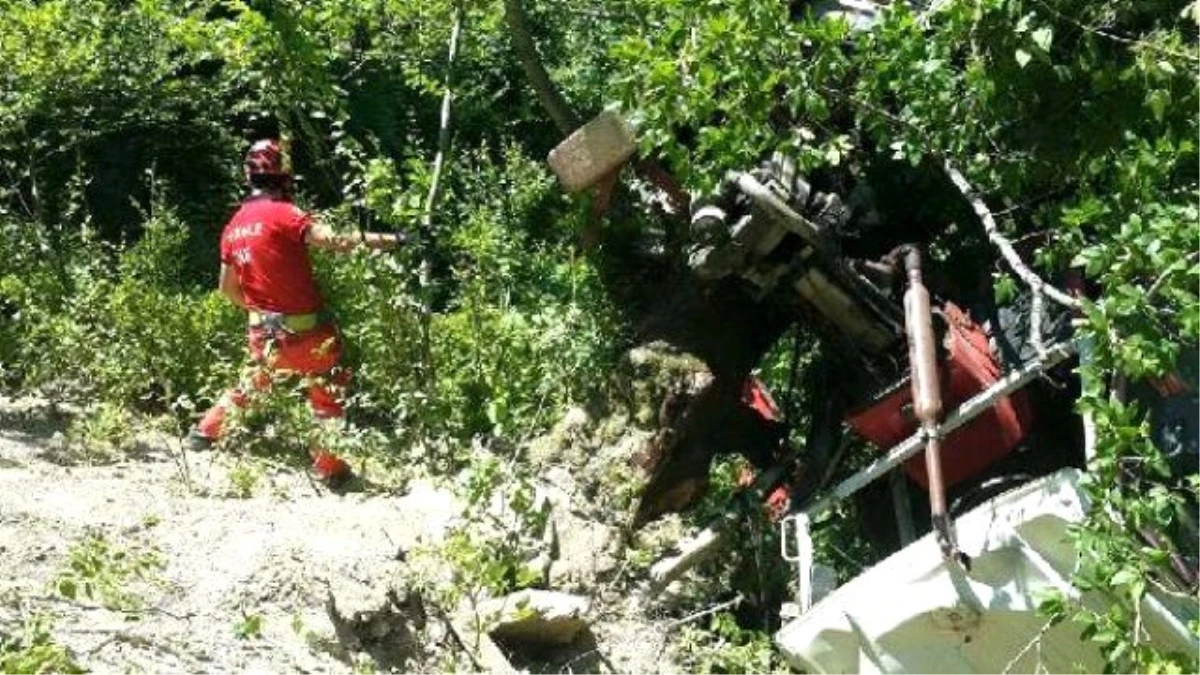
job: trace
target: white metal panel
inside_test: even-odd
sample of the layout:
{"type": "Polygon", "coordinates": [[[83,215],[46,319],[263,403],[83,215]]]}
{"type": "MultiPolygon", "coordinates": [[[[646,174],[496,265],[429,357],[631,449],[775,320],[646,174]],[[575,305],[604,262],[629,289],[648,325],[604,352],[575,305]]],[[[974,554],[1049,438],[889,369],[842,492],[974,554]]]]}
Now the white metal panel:
{"type": "MultiPolygon", "coordinates": [[[[1025,485],[976,508],[956,521],[960,547],[973,559],[970,572],[946,564],[931,534],[920,539],[843,586],[779,631],[775,639],[787,659],[797,668],[816,673],[886,672],[891,673],[978,673],[1047,671],[1052,672],[1099,672],[1104,663],[1095,644],[1079,641],[1079,627],[1068,621],[1051,628],[1037,610],[1041,592],[1055,588],[1074,594],[1069,582],[1077,557],[1066,535],[1068,526],[1082,519],[1086,502],[1077,485],[1081,472],[1069,468],[1025,485]]],[[[1171,649],[1195,652],[1200,644],[1186,629],[1183,603],[1169,608],[1160,597],[1148,596],[1143,609],[1152,639],[1171,649]]],[[[1084,596],[1085,604],[1101,609],[1107,601],[1101,594],[1084,596]]]]}

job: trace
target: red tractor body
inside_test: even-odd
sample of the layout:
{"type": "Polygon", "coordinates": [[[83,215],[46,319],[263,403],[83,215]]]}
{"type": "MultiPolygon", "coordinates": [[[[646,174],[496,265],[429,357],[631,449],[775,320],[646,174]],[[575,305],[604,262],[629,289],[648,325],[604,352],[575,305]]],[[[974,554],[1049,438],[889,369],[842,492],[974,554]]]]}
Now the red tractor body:
{"type": "MultiPolygon", "coordinates": [[[[948,488],[978,473],[996,460],[1013,451],[1025,437],[1034,424],[1034,414],[1025,391],[1021,390],[1000,400],[991,408],[969,423],[950,433],[943,443],[941,451],[945,483],[948,488]]],[[[987,333],[954,304],[946,303],[938,314],[945,323],[944,351],[939,366],[946,409],[952,410],[994,384],[1002,375],[1002,369],[989,344],[987,333]]],[[[907,378],[869,406],[850,413],[846,420],[857,433],[882,450],[887,450],[916,433],[919,424],[912,414],[912,394],[907,378]]],[[[905,462],[905,470],[911,478],[925,488],[929,487],[924,458],[918,455],[905,462]]]]}

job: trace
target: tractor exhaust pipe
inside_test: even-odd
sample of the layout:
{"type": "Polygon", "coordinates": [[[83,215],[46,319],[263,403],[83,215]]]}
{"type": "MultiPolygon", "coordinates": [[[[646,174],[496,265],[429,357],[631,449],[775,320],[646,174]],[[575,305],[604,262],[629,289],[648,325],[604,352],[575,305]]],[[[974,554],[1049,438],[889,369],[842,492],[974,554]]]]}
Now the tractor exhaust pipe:
{"type": "Polygon", "coordinates": [[[913,409],[925,436],[925,459],[929,485],[931,520],[940,547],[946,560],[954,559],[965,567],[968,563],[965,555],[958,550],[952,522],[947,512],[940,452],[940,420],[943,412],[936,355],[936,337],[933,329],[930,297],[922,278],[922,262],[919,249],[913,245],[905,250],[904,263],[908,278],[908,289],[904,296],[905,323],[909,349],[913,409]]]}

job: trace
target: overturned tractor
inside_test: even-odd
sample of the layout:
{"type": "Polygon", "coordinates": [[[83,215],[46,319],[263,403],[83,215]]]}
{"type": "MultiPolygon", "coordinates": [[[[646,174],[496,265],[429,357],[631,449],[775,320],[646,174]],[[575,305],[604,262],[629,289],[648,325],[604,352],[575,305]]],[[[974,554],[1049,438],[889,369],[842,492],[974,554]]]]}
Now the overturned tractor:
{"type": "MultiPolygon", "coordinates": [[[[922,649],[889,651],[872,640],[902,640],[917,614],[932,621],[946,613],[975,618],[950,632],[969,643],[993,608],[963,599],[987,594],[987,583],[971,592],[973,560],[1040,559],[1070,522],[1021,544],[969,532],[960,546],[959,518],[987,507],[999,518],[1008,500],[1034,512],[1043,506],[1036,495],[1058,491],[1079,501],[1072,467],[1084,467],[1088,442],[1073,405],[1079,389],[1070,364],[1077,356],[1069,322],[1083,285],[1066,280],[1070,294],[1048,285],[1023,266],[963,177],[949,165],[943,170],[948,193],[984,221],[985,232],[1029,288],[1015,304],[997,308],[990,294],[928,269],[929,229],[889,225],[886,208],[877,208],[869,186],[854,185],[847,196],[815,187],[787,157],[776,155],[750,171],[729,173],[714,194],[693,200],[684,250],[687,280],[664,285],[661,302],[641,327],[642,338],[665,340],[706,361],[713,376],[684,400],[665,403],[661,422],[670,429],[657,439],[633,525],[641,525],[667,512],[688,508],[704,490],[714,454],[739,451],[760,469],[750,490],[767,499],[783,527],[784,557],[795,564],[798,623],[816,603],[810,525],[843,499],[859,500],[867,533],[886,549],[910,551],[920,544],[937,552],[928,564],[954,592],[949,610],[940,604],[901,616],[872,634],[812,618],[808,630],[791,626],[779,635],[787,656],[812,672],[845,669],[985,671],[1003,666],[984,641],[971,652],[933,650],[935,640],[918,641],[922,649]],[[791,445],[787,426],[751,372],[763,355],[793,323],[801,325],[821,342],[820,360],[805,379],[812,406],[803,444],[791,445]],[[856,438],[879,450],[879,459],[832,485],[847,447],[856,438]],[[952,654],[942,661],[926,658],[929,653],[952,654]],[[1021,501],[1032,485],[1045,485],[1021,501]]],[[[606,204],[618,170],[634,154],[633,133],[617,116],[607,112],[572,135],[551,154],[550,163],[571,191],[599,185],[598,202],[606,204]]],[[[728,523],[718,522],[654,567],[652,576],[660,588],[721,546],[728,523]]],[[[1155,423],[1187,427],[1169,450],[1195,473],[1195,385],[1186,385],[1147,403],[1167,411],[1181,397],[1194,402],[1187,420],[1158,419],[1155,423]]],[[[1183,647],[1195,647],[1180,618],[1167,608],[1162,630],[1183,647]]],[[[1069,568],[1048,570],[1021,592],[1064,584],[1069,568]]],[[[1181,564],[1180,588],[1196,588],[1190,565],[1181,564]]],[[[1017,609],[1034,617],[1032,606],[1017,609]]]]}

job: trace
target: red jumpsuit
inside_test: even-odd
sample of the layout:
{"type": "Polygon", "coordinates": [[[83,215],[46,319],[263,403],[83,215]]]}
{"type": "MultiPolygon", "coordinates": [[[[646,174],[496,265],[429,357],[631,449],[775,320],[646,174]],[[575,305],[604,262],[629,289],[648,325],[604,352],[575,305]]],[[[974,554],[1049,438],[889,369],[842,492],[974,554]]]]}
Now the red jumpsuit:
{"type": "MultiPolygon", "coordinates": [[[[221,239],[221,261],[237,274],[246,303],[254,315],[282,314],[283,329],[251,324],[248,333],[249,349],[256,368],[249,385],[260,390],[270,387],[273,373],[317,376],[307,390],[313,414],[320,418],[338,418],[344,413],[340,394],[348,383],[348,371],[337,368],[343,347],[337,330],[332,323],[318,319],[312,327],[307,325],[324,307],[315,283],[306,240],[313,218],[285,199],[261,193],[246,200],[225,227],[221,239]]],[[[227,392],[203,417],[197,428],[200,435],[213,440],[219,438],[229,405],[241,407],[247,403],[244,388],[236,388],[227,392]]],[[[321,475],[327,478],[349,473],[349,466],[329,453],[316,451],[314,466],[321,475]]]]}

